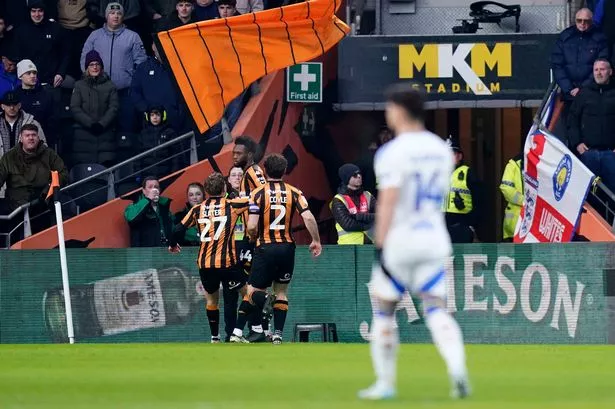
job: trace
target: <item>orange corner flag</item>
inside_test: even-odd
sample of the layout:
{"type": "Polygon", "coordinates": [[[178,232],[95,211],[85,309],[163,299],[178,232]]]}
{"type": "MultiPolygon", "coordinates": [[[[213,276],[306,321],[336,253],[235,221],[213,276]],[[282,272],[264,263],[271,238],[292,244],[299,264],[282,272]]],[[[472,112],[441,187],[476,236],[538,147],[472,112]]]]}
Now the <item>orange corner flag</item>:
{"type": "Polygon", "coordinates": [[[158,33],[159,50],[166,58],[194,120],[201,132],[205,132],[222,118],[226,106],[256,80],[268,74],[295,64],[311,60],[323,54],[337,43],[350,31],[348,26],[334,15],[342,0],[313,0],[292,5],[230,18],[224,18],[191,24],[173,30],[158,33]]]}
{"type": "Polygon", "coordinates": [[[53,194],[53,193],[55,189],[60,187],[59,179],[59,175],[57,171],[51,171],[51,182],[45,199],[47,200],[54,195],[53,194]]]}

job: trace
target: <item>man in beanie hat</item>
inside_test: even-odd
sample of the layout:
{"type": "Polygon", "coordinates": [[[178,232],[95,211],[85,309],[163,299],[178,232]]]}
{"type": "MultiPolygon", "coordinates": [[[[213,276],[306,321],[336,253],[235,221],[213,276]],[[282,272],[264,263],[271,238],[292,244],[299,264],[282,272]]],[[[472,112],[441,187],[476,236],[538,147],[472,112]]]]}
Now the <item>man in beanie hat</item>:
{"type": "Polygon", "coordinates": [[[32,115],[36,121],[38,121],[45,130],[47,138],[47,143],[50,147],[55,148],[56,137],[54,115],[54,103],[52,95],[38,83],[38,71],[37,66],[30,60],[26,59],[20,61],[17,65],[17,74],[20,81],[21,79],[21,86],[16,91],[23,110],[32,115]]]}
{"type": "Polygon", "coordinates": [[[30,18],[16,29],[15,38],[15,49],[21,59],[30,59],[38,68],[38,78],[41,85],[51,87],[59,87],[64,80],[68,67],[70,52],[67,39],[61,26],[55,21],[48,18],[44,1],[38,0],[31,0],[28,4],[30,18]]]}
{"type": "Polygon", "coordinates": [[[481,184],[470,167],[464,163],[464,155],[459,142],[451,137],[448,138],[447,143],[453,152],[455,160],[455,168],[451,176],[449,193],[445,199],[444,208],[447,226],[453,243],[472,243],[476,235],[475,229],[478,224],[482,203],[481,184]]]}
{"type": "Polygon", "coordinates": [[[23,111],[19,95],[16,91],[9,91],[4,95],[0,101],[0,107],[2,111],[0,115],[0,157],[18,144],[22,127],[27,124],[35,124],[38,130],[38,135],[41,140],[46,143],[45,135],[39,122],[35,120],[33,116],[23,111]]]}
{"type": "Polygon", "coordinates": [[[348,163],[339,168],[338,173],[341,181],[341,185],[337,193],[334,197],[330,205],[336,224],[336,229],[338,236],[338,244],[345,245],[359,245],[371,243],[369,231],[373,227],[375,216],[376,200],[371,193],[362,189],[362,176],[359,167],[354,164],[348,163]]]}

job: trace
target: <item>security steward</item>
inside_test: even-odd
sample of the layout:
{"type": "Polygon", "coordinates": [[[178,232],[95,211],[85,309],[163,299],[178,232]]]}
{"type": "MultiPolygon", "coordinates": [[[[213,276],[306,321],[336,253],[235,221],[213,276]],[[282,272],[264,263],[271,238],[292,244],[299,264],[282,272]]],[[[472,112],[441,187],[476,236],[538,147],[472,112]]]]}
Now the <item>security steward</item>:
{"type": "Polygon", "coordinates": [[[447,227],[453,243],[473,243],[476,237],[476,228],[479,222],[480,208],[482,204],[481,196],[481,184],[470,167],[464,163],[464,155],[458,141],[449,138],[447,141],[453,152],[455,160],[455,169],[452,174],[449,192],[445,199],[444,208],[447,227]]]}
{"type": "Polygon", "coordinates": [[[507,203],[504,215],[503,226],[503,242],[510,242],[513,240],[516,226],[520,213],[524,198],[523,185],[523,154],[520,154],[509,160],[505,168],[499,188],[507,203]]]}
{"type": "Polygon", "coordinates": [[[354,164],[348,163],[340,167],[338,171],[341,182],[341,186],[331,202],[330,205],[336,224],[336,229],[338,236],[338,244],[343,245],[362,245],[371,243],[371,231],[374,225],[376,205],[376,200],[370,192],[362,190],[362,176],[359,167],[354,164]]]}

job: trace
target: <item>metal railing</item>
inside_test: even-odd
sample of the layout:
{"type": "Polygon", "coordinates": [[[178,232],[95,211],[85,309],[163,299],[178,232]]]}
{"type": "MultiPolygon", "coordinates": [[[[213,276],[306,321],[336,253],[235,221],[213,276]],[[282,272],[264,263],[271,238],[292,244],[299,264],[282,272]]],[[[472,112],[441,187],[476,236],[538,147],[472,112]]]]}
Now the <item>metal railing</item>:
{"type": "MultiPolygon", "coordinates": [[[[80,209],[75,204],[79,200],[99,192],[105,188],[107,192],[107,201],[116,199],[116,185],[142,174],[147,170],[174,159],[189,154],[189,160],[190,166],[198,161],[196,135],[191,131],[134,156],[108,168],[63,187],[60,191],[67,200],[60,201],[65,209],[72,204],[77,207],[77,215],[80,209]],[[145,167],[139,168],[119,178],[119,170],[164,149],[176,146],[185,140],[191,140],[188,149],[177,149],[175,153],[145,167]],[[106,179],[106,185],[88,191],[78,197],[70,197],[69,193],[77,187],[92,181],[106,179]]],[[[0,233],[0,237],[5,237],[4,245],[0,244],[0,248],[9,248],[11,244],[11,238],[22,228],[22,238],[26,238],[32,235],[32,220],[50,215],[50,211],[46,210],[34,216],[30,215],[30,208],[41,203],[41,199],[36,199],[18,207],[8,215],[0,215],[0,221],[4,221],[8,225],[22,215],[23,220],[6,232],[0,233]]],[[[224,132],[213,139],[220,137],[226,139],[224,132]]],[[[223,122],[223,130],[228,129],[228,124],[225,128],[223,122]]]]}

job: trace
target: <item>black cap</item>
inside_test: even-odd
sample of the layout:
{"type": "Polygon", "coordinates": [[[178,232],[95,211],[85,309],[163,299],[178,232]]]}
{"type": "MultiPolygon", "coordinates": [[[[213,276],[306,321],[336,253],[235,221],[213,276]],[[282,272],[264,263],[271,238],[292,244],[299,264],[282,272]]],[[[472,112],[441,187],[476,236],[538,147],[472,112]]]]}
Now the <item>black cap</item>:
{"type": "Polygon", "coordinates": [[[338,174],[342,183],[344,186],[348,184],[351,177],[355,176],[355,175],[360,173],[360,169],[357,165],[350,163],[348,163],[341,166],[338,171],[338,174]]]}
{"type": "Polygon", "coordinates": [[[0,103],[4,105],[16,105],[20,103],[20,98],[18,94],[14,91],[9,91],[7,92],[6,92],[2,98],[1,97],[0,103]]]}
{"type": "Polygon", "coordinates": [[[28,9],[34,9],[32,8],[42,9],[44,10],[45,8],[45,4],[43,0],[29,0],[27,6],[28,4],[28,9]]]}

